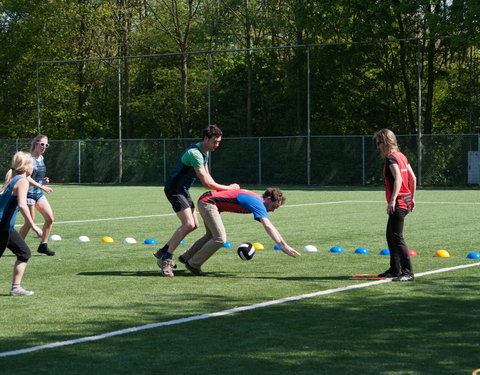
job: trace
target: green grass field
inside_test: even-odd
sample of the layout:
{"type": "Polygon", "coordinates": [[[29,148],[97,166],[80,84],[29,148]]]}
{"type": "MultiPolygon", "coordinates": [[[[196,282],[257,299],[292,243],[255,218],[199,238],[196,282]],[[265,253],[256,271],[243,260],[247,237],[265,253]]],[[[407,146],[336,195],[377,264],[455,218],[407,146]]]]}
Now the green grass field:
{"type": "MultiPolygon", "coordinates": [[[[53,233],[62,236],[62,241],[50,242],[56,257],[41,256],[35,252],[38,240],[30,233],[28,238],[33,254],[23,281],[23,287],[35,291],[34,297],[8,297],[14,257],[8,250],[0,260],[0,374],[363,374],[470,374],[480,367],[479,344],[480,320],[479,267],[464,268],[419,277],[412,283],[381,283],[215,317],[156,327],[102,339],[49,348],[17,355],[3,356],[6,352],[98,335],[129,328],[187,318],[284,298],[368,283],[373,281],[352,279],[352,275],[384,272],[388,268],[389,258],[378,254],[385,246],[386,205],[382,188],[285,188],[287,203],[269,216],[288,243],[300,251],[307,245],[315,245],[320,251],[294,259],[274,250],[272,241],[251,215],[222,214],[232,248],[222,248],[202,267],[209,277],[194,277],[180,265],[174,278],[162,277],[151,253],[158,247],[142,243],[147,238],[154,238],[162,246],[179,225],[160,187],[59,185],[48,197],[55,211],[56,221],[53,233]],[[241,261],[235,247],[246,241],[264,244],[251,261],[241,261]],[[343,246],[345,254],[333,254],[328,251],[334,245],[343,246]],[[353,254],[357,247],[369,248],[370,255],[353,254]],[[139,243],[126,245],[121,242],[127,237],[134,237],[139,243]],[[91,238],[89,244],[75,241],[82,234],[91,238]],[[101,243],[103,236],[111,236],[115,243],[101,243]]],[[[418,256],[412,258],[416,274],[461,265],[480,264],[478,260],[465,259],[470,251],[480,251],[479,227],[480,189],[421,189],[417,195],[417,210],[406,218],[405,239],[418,256]],[[446,249],[452,257],[443,259],[433,256],[438,249],[446,249]]],[[[177,257],[204,232],[202,226],[185,239],[187,245],[178,247],[177,257]]],[[[194,188],[191,196],[197,197],[205,190],[194,188]]]]}

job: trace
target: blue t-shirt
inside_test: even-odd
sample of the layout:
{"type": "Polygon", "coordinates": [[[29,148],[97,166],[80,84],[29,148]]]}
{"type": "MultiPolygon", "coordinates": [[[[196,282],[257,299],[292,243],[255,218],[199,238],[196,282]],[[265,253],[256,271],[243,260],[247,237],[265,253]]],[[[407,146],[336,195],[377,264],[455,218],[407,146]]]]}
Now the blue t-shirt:
{"type": "Polygon", "coordinates": [[[268,214],[264,204],[263,197],[251,191],[243,189],[237,190],[227,190],[211,192],[207,192],[202,195],[199,200],[205,202],[216,205],[219,212],[251,213],[253,214],[255,220],[259,220],[261,218],[268,218],[268,214]]]}

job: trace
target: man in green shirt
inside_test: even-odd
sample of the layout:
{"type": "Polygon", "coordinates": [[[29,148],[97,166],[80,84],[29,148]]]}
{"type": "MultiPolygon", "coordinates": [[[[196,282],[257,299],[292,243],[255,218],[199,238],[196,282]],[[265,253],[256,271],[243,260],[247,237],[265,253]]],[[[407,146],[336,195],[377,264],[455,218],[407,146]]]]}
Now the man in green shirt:
{"type": "Polygon", "coordinates": [[[241,188],[238,184],[223,185],[215,182],[208,169],[208,161],[209,153],[216,150],[219,147],[223,133],[216,125],[211,125],[203,130],[203,140],[188,147],[181,155],[172,173],[167,179],[164,190],[167,198],[170,202],[181,223],[180,227],[176,230],[168,242],[153,255],[157,258],[157,264],[162,270],[162,275],[172,277],[174,276],[173,270],[176,266],[173,260],[173,254],[178,245],[188,234],[197,229],[199,225],[194,204],[189,192],[190,188],[198,178],[205,188],[218,191],[223,190],[236,190],[241,188]]]}

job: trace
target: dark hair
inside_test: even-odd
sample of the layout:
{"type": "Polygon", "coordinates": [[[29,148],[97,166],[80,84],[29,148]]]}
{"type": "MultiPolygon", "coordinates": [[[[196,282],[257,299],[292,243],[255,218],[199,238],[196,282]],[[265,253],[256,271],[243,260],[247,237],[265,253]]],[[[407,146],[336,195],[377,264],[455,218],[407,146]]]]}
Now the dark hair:
{"type": "Polygon", "coordinates": [[[281,190],[277,188],[267,188],[263,195],[264,198],[270,197],[272,202],[280,202],[280,205],[283,205],[286,200],[286,198],[281,190]]]}
{"type": "Polygon", "coordinates": [[[203,132],[203,138],[208,137],[206,138],[210,139],[214,137],[221,137],[223,134],[220,128],[215,125],[210,125],[204,129],[203,132]]]}

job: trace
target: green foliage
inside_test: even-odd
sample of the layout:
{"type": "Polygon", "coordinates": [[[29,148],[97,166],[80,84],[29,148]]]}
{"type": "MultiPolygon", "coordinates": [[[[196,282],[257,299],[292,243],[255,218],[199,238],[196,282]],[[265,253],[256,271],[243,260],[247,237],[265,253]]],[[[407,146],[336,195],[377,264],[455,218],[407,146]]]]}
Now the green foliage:
{"type": "Polygon", "coordinates": [[[128,138],[185,137],[195,136],[208,120],[208,70],[206,54],[189,55],[185,62],[178,53],[251,47],[289,46],[316,43],[370,43],[310,47],[310,98],[307,92],[307,50],[303,48],[254,51],[247,57],[247,52],[220,52],[211,54],[210,98],[211,102],[211,121],[219,124],[229,136],[253,135],[257,136],[306,135],[308,120],[313,134],[368,134],[379,128],[388,126],[401,133],[416,133],[419,127],[417,114],[418,64],[419,57],[422,80],[422,126],[425,133],[473,132],[479,126],[477,102],[480,83],[478,76],[480,7],[475,0],[427,3],[417,0],[391,2],[363,0],[354,2],[344,0],[312,1],[220,1],[216,0],[182,1],[52,1],[5,0],[0,3],[0,138],[30,137],[37,132],[37,67],[42,131],[56,139],[114,138],[118,136],[119,103],[122,108],[122,134],[128,138]],[[439,39],[396,43],[375,43],[375,41],[399,38],[415,38],[419,36],[439,39]],[[104,57],[137,56],[163,53],[171,55],[120,60],[91,60],[104,57]],[[78,60],[74,63],[34,64],[39,61],[53,61],[78,60]],[[121,79],[120,95],[118,85],[119,68],[121,79]]]}

